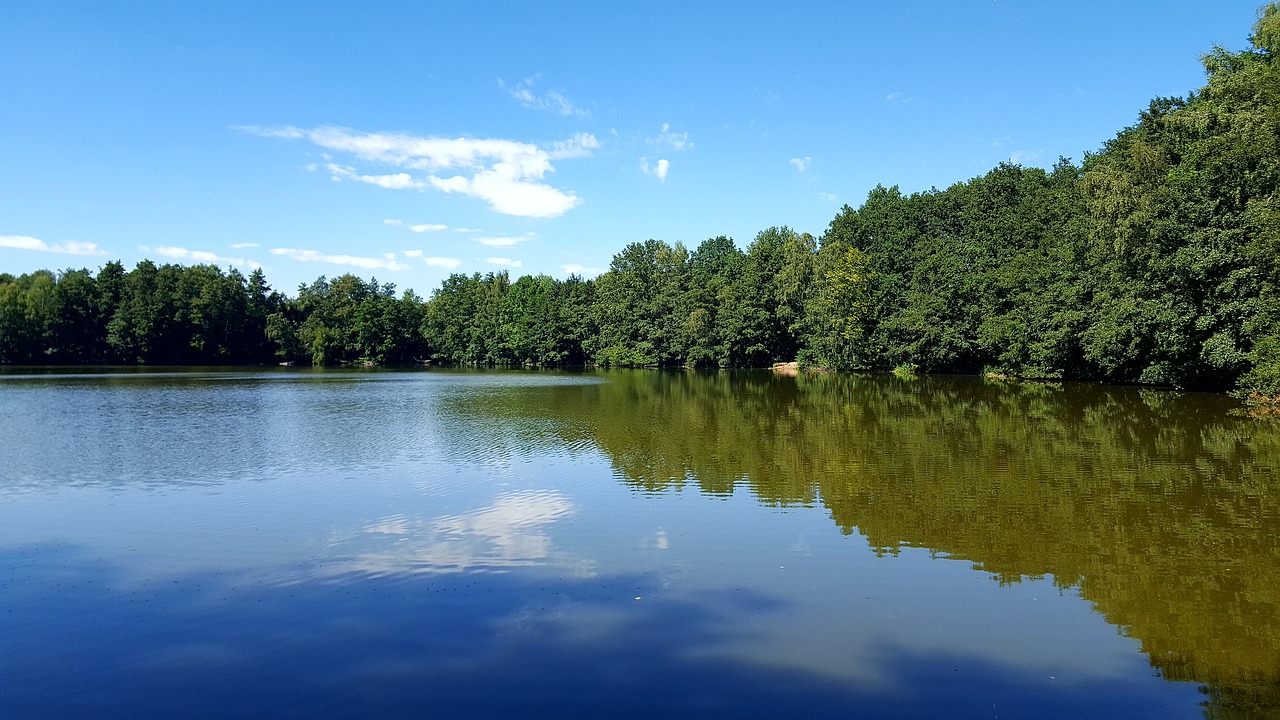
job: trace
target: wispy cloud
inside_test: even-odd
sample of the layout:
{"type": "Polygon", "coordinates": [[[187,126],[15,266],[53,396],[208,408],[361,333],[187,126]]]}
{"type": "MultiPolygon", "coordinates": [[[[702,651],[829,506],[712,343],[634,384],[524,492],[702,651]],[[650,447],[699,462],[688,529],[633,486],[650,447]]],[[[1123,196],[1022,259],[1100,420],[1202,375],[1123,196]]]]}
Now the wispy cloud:
{"type": "Polygon", "coordinates": [[[825,201],[834,203],[839,201],[839,197],[835,194],[824,192],[819,192],[818,194],[819,198],[825,201]]]}
{"type": "Polygon", "coordinates": [[[441,224],[421,224],[407,225],[398,219],[384,219],[384,223],[391,226],[404,227],[409,230],[416,233],[435,232],[447,230],[448,226],[441,224]]]}
{"type": "Polygon", "coordinates": [[[485,258],[485,262],[490,264],[515,268],[520,268],[523,264],[521,260],[514,260],[509,258],[499,257],[491,257],[489,258],[485,258]]]}
{"type": "MultiPolygon", "coordinates": [[[[401,173],[377,175],[360,174],[354,168],[333,163],[326,163],[323,167],[329,171],[332,180],[336,181],[349,180],[375,185],[387,189],[423,189],[427,188],[427,183],[416,179],[407,173],[401,173]]],[[[310,165],[309,169],[319,169],[320,165],[310,165]]]]}
{"type": "Polygon", "coordinates": [[[355,267],[367,270],[383,269],[396,271],[408,269],[408,265],[397,260],[394,253],[385,253],[382,258],[342,255],[325,254],[315,250],[287,248],[273,248],[268,251],[272,254],[286,257],[303,262],[313,262],[355,267]]]}
{"type": "Polygon", "coordinates": [[[671,127],[669,123],[663,123],[660,133],[656,136],[651,138],[647,138],[646,142],[660,149],[667,148],[681,152],[693,149],[694,145],[690,140],[687,132],[676,133],[671,131],[671,127]]]}
{"type": "Polygon", "coordinates": [[[222,266],[227,265],[252,269],[257,269],[262,267],[259,263],[244,258],[222,256],[212,252],[195,250],[173,246],[158,246],[153,249],[147,246],[139,246],[138,250],[145,254],[151,254],[181,261],[222,266]]]}
{"type": "Polygon", "coordinates": [[[423,262],[435,268],[443,268],[446,270],[451,270],[462,264],[462,260],[455,258],[436,258],[422,258],[423,262]]]}
{"type": "Polygon", "coordinates": [[[513,246],[532,239],[536,236],[532,233],[526,233],[525,235],[519,236],[488,236],[475,238],[475,241],[483,245],[493,247],[504,247],[513,246]]]}
{"type": "Polygon", "coordinates": [[[1040,153],[1036,151],[1026,150],[1017,150],[1010,154],[1009,160],[1012,164],[1025,165],[1033,163],[1040,157],[1040,153]]]}
{"type": "Polygon", "coordinates": [[[593,134],[582,132],[574,135],[567,140],[555,141],[551,144],[548,154],[551,159],[570,159],[590,156],[593,150],[599,149],[601,145],[599,141],[593,134]]]}
{"type": "Polygon", "coordinates": [[[811,166],[812,160],[808,155],[803,157],[790,158],[789,162],[798,172],[803,173],[811,166]]]}
{"type": "Polygon", "coordinates": [[[429,256],[422,259],[427,266],[438,267],[446,269],[454,269],[461,265],[461,260],[454,258],[429,256]]]}
{"type": "Polygon", "coordinates": [[[237,130],[261,137],[285,139],[300,139],[306,137],[306,132],[298,128],[289,126],[277,127],[251,126],[234,125],[231,128],[237,130]]]}
{"type": "MultiPolygon", "coordinates": [[[[672,131],[669,123],[662,123],[661,131],[656,137],[646,138],[645,142],[655,147],[660,151],[664,149],[680,152],[684,152],[693,148],[693,143],[689,141],[687,132],[676,133],[672,131]]],[[[640,157],[640,168],[642,172],[657,178],[660,182],[664,182],[668,175],[671,163],[667,158],[661,158],[651,162],[648,157],[640,157]]]]}
{"type": "Polygon", "coordinates": [[[465,227],[456,227],[453,231],[460,233],[472,233],[483,232],[481,229],[465,227]]]}
{"type": "Polygon", "coordinates": [[[670,164],[667,159],[659,159],[651,166],[647,157],[642,157],[640,160],[640,168],[643,173],[656,177],[660,182],[664,182],[669,172],[670,164]]]}
{"type": "Polygon", "coordinates": [[[19,235],[2,235],[0,239],[0,248],[17,249],[68,255],[97,256],[107,254],[95,243],[72,241],[51,245],[34,237],[19,235]]]}
{"type": "Polygon", "coordinates": [[[582,199],[572,192],[553,187],[544,181],[547,175],[555,170],[552,160],[586,157],[600,144],[593,134],[582,133],[544,148],[534,144],[502,139],[491,139],[426,137],[393,133],[370,133],[330,126],[308,129],[292,127],[248,127],[237,128],[245,132],[265,137],[288,139],[305,139],[326,150],[349,154],[363,161],[401,168],[402,172],[387,174],[367,174],[349,165],[330,162],[310,168],[327,170],[335,181],[347,180],[371,184],[389,189],[434,189],[442,192],[457,193],[483,200],[496,212],[509,215],[535,217],[556,217],[581,204],[582,199]]]}
{"type": "Polygon", "coordinates": [[[258,248],[261,245],[259,243],[251,242],[242,242],[238,243],[233,243],[229,245],[233,249],[258,248]]]}
{"type": "Polygon", "coordinates": [[[421,258],[425,252],[419,249],[411,249],[409,250],[404,250],[403,253],[406,257],[415,258],[421,258]]]}
{"type": "Polygon", "coordinates": [[[514,87],[508,87],[502,79],[498,80],[500,86],[507,91],[509,95],[517,100],[525,107],[531,109],[551,112],[565,116],[574,116],[582,118],[590,118],[590,112],[578,106],[562,94],[556,91],[547,91],[539,94],[534,91],[534,87],[541,76],[535,75],[516,83],[514,87]]]}
{"type": "Polygon", "coordinates": [[[595,276],[605,272],[602,269],[588,268],[580,264],[574,263],[562,265],[561,268],[567,274],[589,277],[595,276]]]}
{"type": "Polygon", "coordinates": [[[890,103],[903,104],[907,104],[911,102],[912,98],[901,92],[895,92],[890,93],[884,97],[884,101],[890,103]]]}

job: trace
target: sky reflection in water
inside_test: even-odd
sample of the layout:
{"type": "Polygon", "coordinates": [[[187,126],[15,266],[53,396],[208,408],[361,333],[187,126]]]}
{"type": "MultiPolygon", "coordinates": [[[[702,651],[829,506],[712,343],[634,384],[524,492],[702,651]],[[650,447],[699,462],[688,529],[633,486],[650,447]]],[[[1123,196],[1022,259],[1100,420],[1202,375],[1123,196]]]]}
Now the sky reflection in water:
{"type": "Polygon", "coordinates": [[[656,373],[263,373],[0,379],[0,433],[16,440],[0,471],[0,610],[9,629],[0,641],[1,714],[6,717],[266,716],[687,716],[731,712],[744,718],[834,712],[862,717],[1201,717],[1206,682],[1214,713],[1255,717],[1273,697],[1276,678],[1263,670],[1277,651],[1275,526],[1276,438],[1233,422],[1213,398],[1151,401],[1114,388],[1097,397],[946,381],[927,389],[882,378],[815,386],[763,376],[674,376],[656,373]],[[1174,572],[1199,578],[1207,561],[1195,536],[1232,541],[1242,567],[1202,582],[1231,585],[1258,614],[1243,617],[1240,602],[1192,592],[1179,607],[1174,572]],[[1186,621],[1251,635],[1259,644],[1231,654],[1187,631],[1186,621]],[[1169,516],[1188,520],[1153,540],[1147,528],[1167,526],[1169,516]],[[1138,540],[1154,554],[1135,575],[1138,540]],[[1184,683],[1164,680],[1159,668],[1182,670],[1184,683]],[[1072,459],[1082,446],[1109,455],[1072,459]],[[1089,425],[1123,415],[1125,424],[1089,425]]]}

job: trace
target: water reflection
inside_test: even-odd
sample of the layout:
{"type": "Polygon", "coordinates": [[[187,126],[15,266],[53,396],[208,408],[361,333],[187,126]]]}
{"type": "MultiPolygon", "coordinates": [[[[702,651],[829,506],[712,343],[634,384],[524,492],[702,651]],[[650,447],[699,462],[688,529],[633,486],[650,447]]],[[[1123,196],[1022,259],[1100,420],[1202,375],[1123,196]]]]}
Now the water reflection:
{"type": "Polygon", "coordinates": [[[898,682],[872,686],[701,651],[741,632],[737,622],[768,600],[748,592],[638,603],[608,588],[632,587],[649,599],[658,591],[644,576],[534,578],[518,573],[401,575],[372,585],[364,575],[340,576],[327,583],[265,586],[227,596],[217,576],[194,572],[135,592],[121,593],[115,567],[76,547],[40,551],[39,561],[0,551],[0,567],[22,567],[23,577],[0,594],[0,614],[25,619],[37,604],[56,620],[34,634],[28,627],[8,638],[0,658],[6,682],[0,684],[0,711],[13,718],[130,718],[385,717],[498,718],[754,718],[855,716],[866,719],[1029,717],[1188,717],[1185,695],[1157,693],[1138,681],[1095,677],[1060,685],[1038,673],[958,649],[942,656],[890,645],[877,647],[877,661],[898,682]]]}
{"type": "Polygon", "coordinates": [[[19,439],[0,447],[0,520],[0,609],[15,631],[0,649],[0,669],[19,684],[0,683],[0,715],[40,717],[42,707],[175,716],[202,680],[236,695],[208,703],[208,715],[352,714],[535,715],[801,715],[857,711],[867,717],[988,716],[976,700],[997,695],[1010,715],[1186,714],[1184,686],[1152,686],[1135,644],[1163,677],[1205,684],[1206,713],[1215,719],[1275,716],[1280,699],[1280,428],[1231,416],[1225,398],[1084,385],[1005,384],[959,379],[624,372],[574,375],[434,372],[422,373],[164,373],[154,376],[0,377],[0,437],[19,439]],[[1130,638],[1118,640],[1076,597],[1130,638]]]}
{"type": "Polygon", "coordinates": [[[331,543],[332,560],[322,569],[324,574],[362,573],[375,576],[421,573],[493,572],[537,565],[552,565],[571,569],[579,576],[590,576],[592,563],[556,548],[548,531],[550,525],[576,514],[578,509],[567,497],[556,491],[526,491],[503,493],[491,505],[466,513],[440,516],[429,520],[400,514],[389,516],[365,526],[353,535],[334,539],[331,543]]]}
{"type": "Polygon", "coordinates": [[[762,503],[780,507],[821,505],[843,533],[860,532],[880,553],[891,554],[908,545],[967,562],[1004,583],[1047,577],[1060,588],[1076,587],[1120,631],[1140,641],[1153,667],[1169,679],[1205,682],[1214,718],[1280,706],[1280,427],[1230,416],[1231,401],[1218,396],[1084,385],[991,383],[973,379],[804,376],[792,381],[759,374],[615,373],[608,384],[506,400],[496,414],[540,427],[522,439],[535,446],[549,442],[547,427],[564,427],[564,441],[573,443],[586,428],[624,481],[643,492],[665,492],[693,485],[706,494],[728,495],[744,487],[762,503]]]}
{"type": "Polygon", "coordinates": [[[0,493],[46,491],[55,486],[165,489],[182,486],[210,486],[289,473],[311,475],[398,472],[407,464],[425,464],[435,460],[502,465],[527,454],[527,443],[510,443],[536,429],[515,427],[508,432],[491,426],[492,412],[479,417],[466,408],[493,409],[492,401],[532,391],[599,383],[598,377],[563,374],[282,370],[234,371],[207,369],[127,369],[121,372],[31,372],[0,368],[0,438],[16,439],[0,446],[0,493]]]}

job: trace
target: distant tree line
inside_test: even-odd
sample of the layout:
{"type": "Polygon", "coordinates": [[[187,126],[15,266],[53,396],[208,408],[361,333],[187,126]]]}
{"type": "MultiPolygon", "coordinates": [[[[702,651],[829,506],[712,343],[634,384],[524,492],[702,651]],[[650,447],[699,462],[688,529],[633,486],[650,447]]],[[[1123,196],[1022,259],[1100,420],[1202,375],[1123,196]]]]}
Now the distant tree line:
{"type": "Polygon", "coordinates": [[[525,276],[512,281],[507,272],[449,276],[428,300],[350,275],[315,281],[290,298],[270,289],[260,269],[249,275],[203,266],[107,263],[95,277],[87,269],[0,276],[0,363],[380,363],[583,364],[626,366],[757,367],[792,359],[813,367],[874,371],[906,366],[925,372],[990,372],[1038,378],[1086,378],[1280,394],[1280,5],[1263,7],[1248,49],[1237,54],[1218,48],[1203,57],[1208,84],[1185,98],[1158,98],[1128,127],[1078,166],[1063,158],[1049,171],[1005,163],[967,182],[910,195],[878,185],[858,209],[845,205],[819,239],[781,226],[762,231],[743,251],[725,236],[708,239],[692,249],[658,240],[632,243],[595,279],[525,276]]]}
{"type": "Polygon", "coordinates": [[[107,263],[95,277],[86,270],[70,270],[57,274],[44,270],[18,277],[0,273],[0,364],[156,364],[160,365],[255,364],[282,361],[303,361],[320,365],[362,362],[385,364],[411,363],[428,357],[428,346],[422,330],[427,305],[410,291],[397,298],[393,287],[347,274],[332,281],[322,278],[300,288],[295,299],[270,289],[260,268],[246,277],[235,269],[225,272],[212,265],[159,265],[146,259],[127,272],[118,261],[107,263]]]}

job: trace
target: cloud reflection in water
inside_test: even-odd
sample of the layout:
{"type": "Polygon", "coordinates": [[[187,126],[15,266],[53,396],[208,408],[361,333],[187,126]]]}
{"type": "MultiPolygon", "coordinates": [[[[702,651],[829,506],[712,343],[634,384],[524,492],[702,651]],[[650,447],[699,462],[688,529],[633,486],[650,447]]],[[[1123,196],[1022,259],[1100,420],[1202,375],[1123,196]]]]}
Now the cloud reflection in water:
{"type": "Polygon", "coordinates": [[[560,492],[545,490],[520,490],[499,495],[492,504],[466,513],[445,515],[430,519],[404,515],[392,515],[361,528],[358,532],[336,538],[330,546],[339,551],[350,548],[354,551],[339,554],[325,569],[325,574],[354,572],[374,576],[417,573],[501,572],[520,567],[551,566],[570,569],[579,577],[593,575],[593,561],[557,549],[548,531],[550,525],[576,514],[578,507],[560,492]]]}

